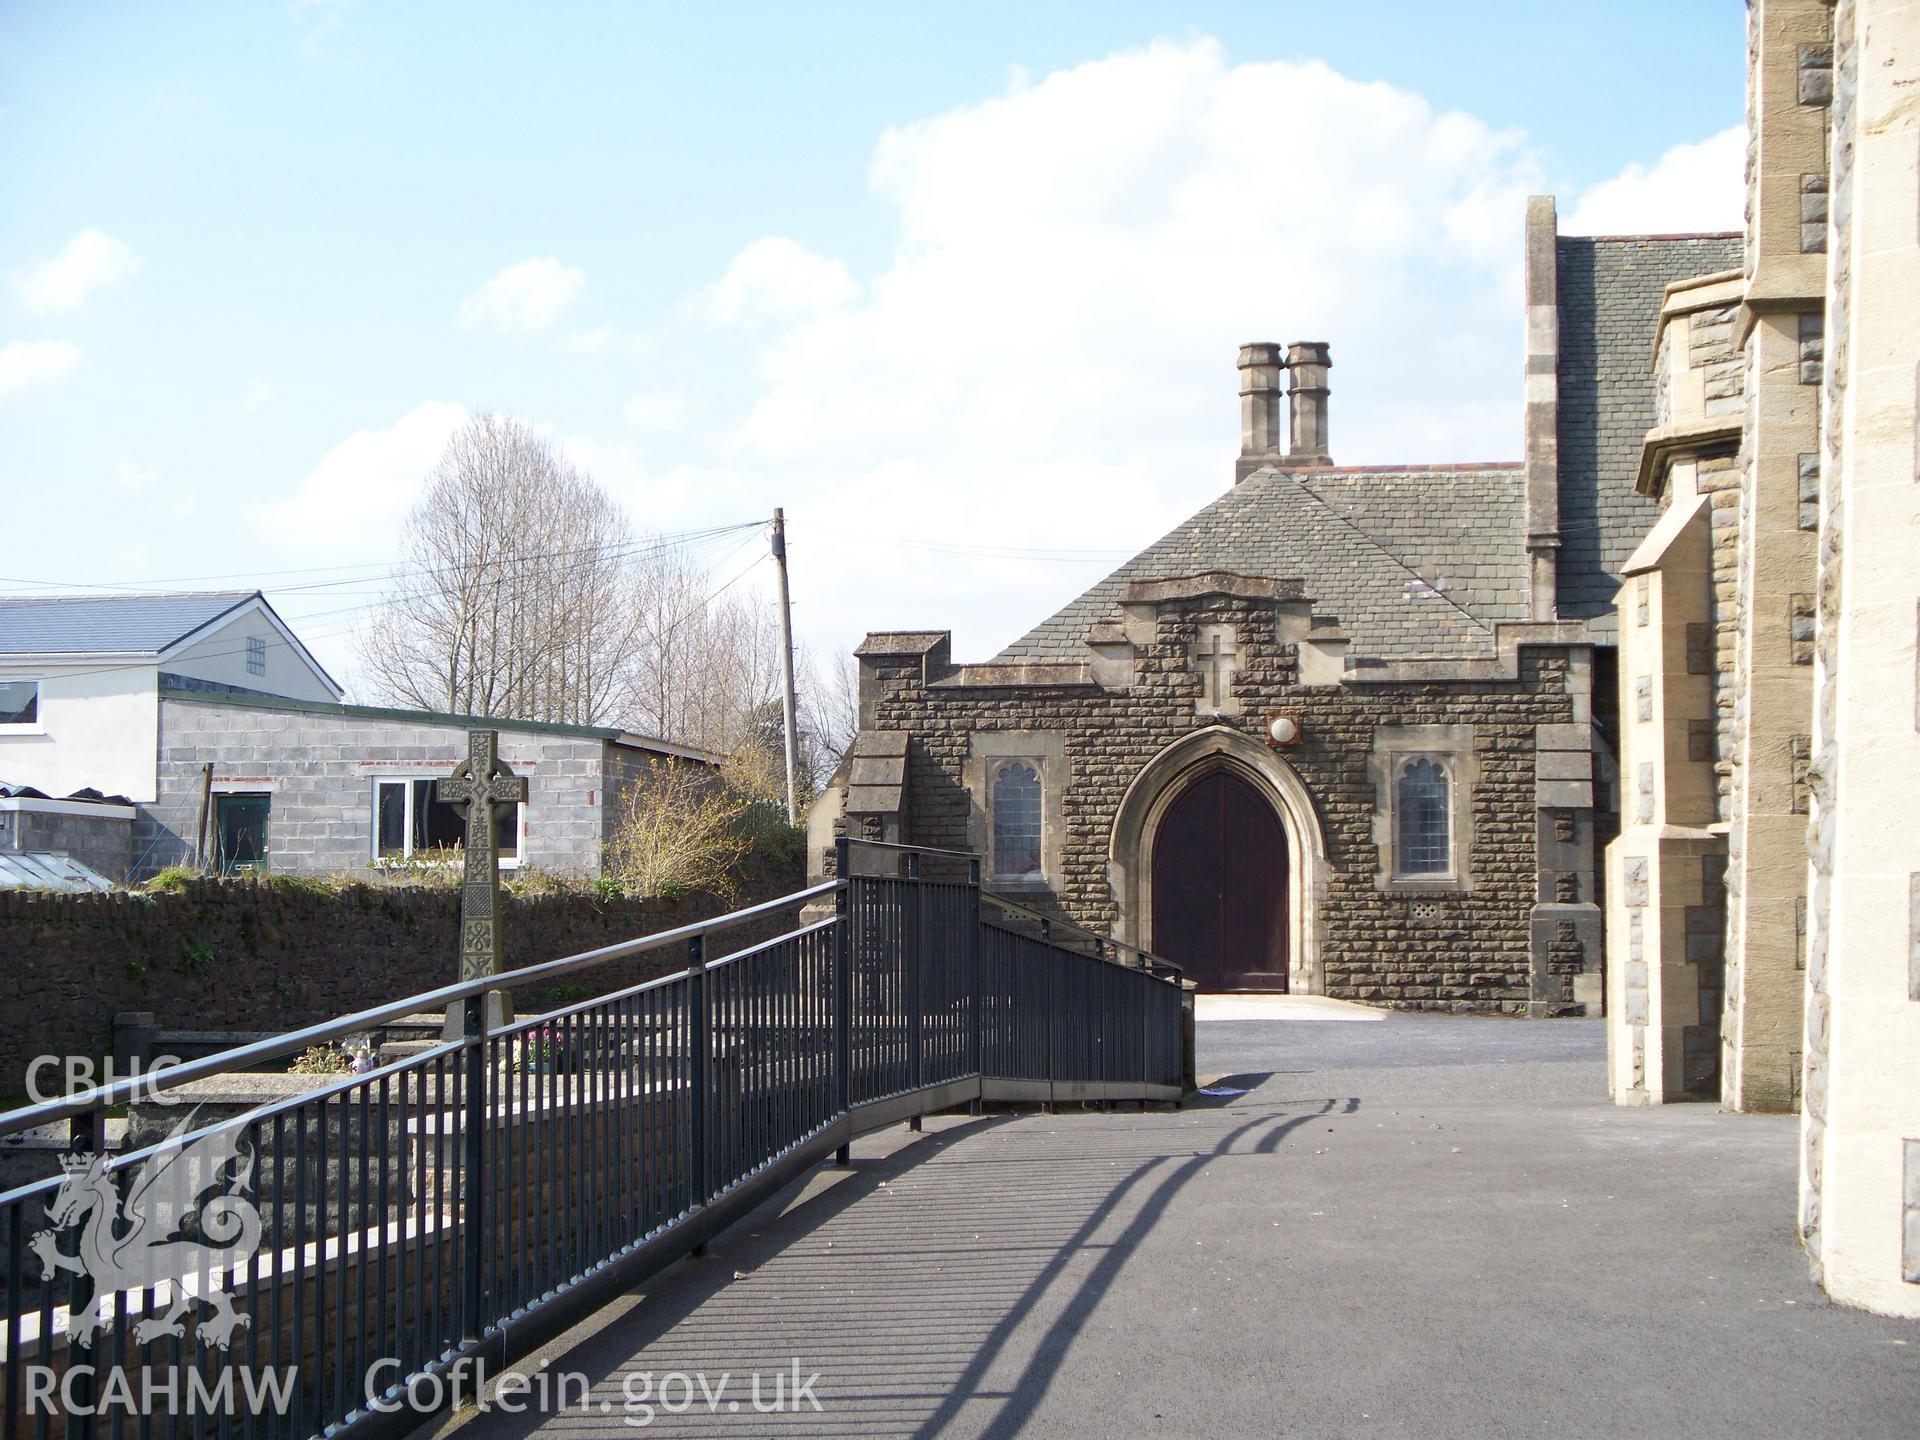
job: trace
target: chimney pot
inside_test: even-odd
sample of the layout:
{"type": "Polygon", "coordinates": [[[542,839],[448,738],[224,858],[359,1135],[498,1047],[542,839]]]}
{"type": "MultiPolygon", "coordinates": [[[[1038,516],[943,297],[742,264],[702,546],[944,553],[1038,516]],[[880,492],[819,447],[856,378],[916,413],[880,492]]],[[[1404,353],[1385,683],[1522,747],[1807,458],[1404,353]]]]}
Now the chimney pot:
{"type": "Polygon", "coordinates": [[[1290,376],[1288,395],[1291,442],[1286,457],[1288,465],[1325,466],[1332,464],[1328,446],[1328,373],[1331,365],[1329,345],[1325,342],[1296,342],[1287,348],[1285,362],[1290,376]]]}
{"type": "Polygon", "coordinates": [[[1283,400],[1281,375],[1285,367],[1284,347],[1274,343],[1256,342],[1241,347],[1238,357],[1242,427],[1242,452],[1236,468],[1236,484],[1255,470],[1280,460],[1283,445],[1281,432],[1283,400]]]}

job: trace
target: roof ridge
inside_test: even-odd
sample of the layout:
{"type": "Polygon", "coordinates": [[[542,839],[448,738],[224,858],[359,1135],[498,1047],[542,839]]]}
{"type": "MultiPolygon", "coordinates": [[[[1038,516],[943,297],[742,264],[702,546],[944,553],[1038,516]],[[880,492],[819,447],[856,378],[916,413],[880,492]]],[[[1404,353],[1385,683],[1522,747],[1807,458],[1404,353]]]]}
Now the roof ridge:
{"type": "Polygon", "coordinates": [[[1555,238],[1563,240],[1585,240],[1601,242],[1629,242],[1745,239],[1744,231],[1719,231],[1715,232],[1662,232],[1584,235],[1562,234],[1555,238]]]}
{"type": "Polygon", "coordinates": [[[1524,468],[1525,462],[1521,460],[1505,461],[1424,463],[1414,464],[1376,464],[1353,466],[1304,466],[1274,465],[1261,468],[1284,474],[1314,473],[1321,474],[1390,474],[1413,473],[1455,473],[1492,470],[1519,470],[1524,468]]]}
{"type": "Polygon", "coordinates": [[[249,589],[135,592],[121,591],[95,591],[55,594],[0,594],[0,603],[46,603],[119,601],[132,602],[149,602],[161,600],[216,599],[244,599],[263,592],[256,587],[249,589]]]}

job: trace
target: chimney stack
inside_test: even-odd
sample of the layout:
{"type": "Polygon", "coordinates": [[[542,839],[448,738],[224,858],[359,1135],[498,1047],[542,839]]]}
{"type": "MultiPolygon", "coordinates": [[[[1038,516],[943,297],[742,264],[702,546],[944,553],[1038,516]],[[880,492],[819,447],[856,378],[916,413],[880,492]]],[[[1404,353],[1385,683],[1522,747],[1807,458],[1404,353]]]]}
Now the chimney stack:
{"type": "Polygon", "coordinates": [[[1330,347],[1326,342],[1303,342],[1284,347],[1274,343],[1258,342],[1241,347],[1238,358],[1242,423],[1242,450],[1236,465],[1235,484],[1262,467],[1311,466],[1330,465],[1327,412],[1330,347]],[[1287,390],[1291,443],[1284,443],[1281,431],[1283,371],[1292,374],[1287,390]]]}
{"type": "Polygon", "coordinates": [[[1286,464],[1302,466],[1332,465],[1328,444],[1328,372],[1330,368],[1330,346],[1325,342],[1300,342],[1288,346],[1285,364],[1290,372],[1289,401],[1291,442],[1286,458],[1286,464]]]}
{"type": "Polygon", "coordinates": [[[1253,343],[1240,348],[1238,359],[1242,424],[1242,452],[1236,467],[1236,484],[1262,465],[1276,464],[1281,452],[1282,389],[1280,377],[1285,364],[1281,346],[1271,343],[1253,343]]]}

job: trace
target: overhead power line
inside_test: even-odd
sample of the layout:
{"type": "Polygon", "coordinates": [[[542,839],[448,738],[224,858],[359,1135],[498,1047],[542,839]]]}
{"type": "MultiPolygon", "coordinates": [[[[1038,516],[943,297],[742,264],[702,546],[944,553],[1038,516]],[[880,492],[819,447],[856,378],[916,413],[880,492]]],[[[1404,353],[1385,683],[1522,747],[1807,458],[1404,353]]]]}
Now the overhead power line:
{"type": "MultiPolygon", "coordinates": [[[[359,619],[383,608],[390,592],[379,591],[380,599],[348,606],[331,607],[295,616],[282,616],[289,626],[324,619],[345,620],[352,616],[353,623],[296,634],[296,639],[310,651],[313,642],[341,638],[354,632],[359,619]]],[[[551,560],[573,555],[583,557],[559,573],[586,568],[605,550],[610,558],[633,558],[679,547],[672,544],[638,543],[633,546],[574,546],[530,557],[511,557],[501,562],[483,562],[504,569],[521,560],[551,560]]],[[[709,576],[723,567],[755,540],[770,522],[757,520],[683,534],[701,537],[698,542],[685,548],[696,550],[739,531],[749,532],[708,569],[709,576]]],[[[60,667],[57,674],[63,679],[143,669],[154,663],[150,658],[74,669],[60,667]]],[[[764,553],[698,601],[694,609],[704,609],[766,558],[764,553]]],[[[206,651],[198,658],[207,659],[234,657],[247,651],[246,639],[206,651]]],[[[268,647],[284,651],[292,648],[277,636],[267,639],[268,647]]],[[[418,574],[440,573],[462,567],[422,567],[418,574]]],[[[510,576],[501,573],[491,578],[495,586],[506,583],[510,576]]],[[[274,587],[272,594],[283,594],[301,587],[274,587]]],[[[649,537],[654,541],[684,537],[649,537]]]]}
{"type": "MultiPolygon", "coordinates": [[[[190,584],[221,580],[251,581],[251,587],[283,594],[322,590],[381,579],[450,573],[468,567],[458,563],[439,566],[416,566],[393,560],[281,570],[247,571],[152,579],[140,583],[51,580],[0,576],[0,583],[26,585],[52,590],[144,593],[158,586],[190,584]],[[279,576],[325,573],[341,572],[336,579],[270,586],[261,582],[279,576]]],[[[698,548],[744,530],[758,530],[768,523],[762,519],[687,531],[643,536],[631,541],[567,547],[549,551],[507,555],[480,563],[505,567],[521,566],[578,555],[602,554],[611,559],[636,558],[677,548],[698,548]]]]}

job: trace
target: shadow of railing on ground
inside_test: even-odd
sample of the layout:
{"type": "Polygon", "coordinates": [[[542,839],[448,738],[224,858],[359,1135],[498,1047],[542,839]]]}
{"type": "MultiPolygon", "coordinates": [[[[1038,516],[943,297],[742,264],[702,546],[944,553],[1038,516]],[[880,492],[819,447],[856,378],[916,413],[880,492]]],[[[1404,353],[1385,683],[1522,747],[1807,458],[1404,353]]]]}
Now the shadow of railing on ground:
{"type": "Polygon", "coordinates": [[[646,1428],[656,1434],[775,1435],[801,1429],[893,1437],[932,1437],[957,1424],[969,1434],[1014,1437],[1067,1362],[1075,1339],[1185,1187],[1216,1158],[1274,1155],[1292,1131],[1316,1120],[1359,1110],[1357,1098],[1263,1103],[1249,1074],[1253,1094],[1167,1114],[980,1118],[929,1133],[774,1215],[764,1211],[715,1244],[709,1257],[667,1277],[625,1314],[549,1364],[550,1371],[585,1375],[592,1393],[560,1414],[490,1415],[468,1432],[467,1440],[510,1440],[539,1431],[568,1436],[626,1433],[637,1392],[655,1406],[646,1428]],[[822,1413],[754,1414],[751,1377],[761,1376],[763,1402],[776,1374],[791,1382],[796,1362],[801,1378],[816,1371],[822,1413]],[[708,1391],[689,1379],[683,1414],[658,1408],[659,1384],[666,1375],[706,1376],[708,1391]]]}

